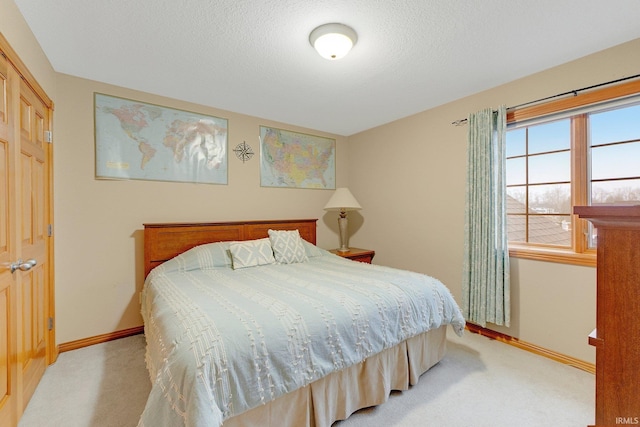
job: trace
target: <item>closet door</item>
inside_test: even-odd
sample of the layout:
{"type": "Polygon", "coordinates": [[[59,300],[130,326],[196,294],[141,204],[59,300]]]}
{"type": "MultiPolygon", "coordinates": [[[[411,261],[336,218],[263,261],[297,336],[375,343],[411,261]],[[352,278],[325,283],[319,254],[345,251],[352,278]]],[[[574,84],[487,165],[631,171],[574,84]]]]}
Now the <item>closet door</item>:
{"type": "Polygon", "coordinates": [[[15,426],[45,371],[46,366],[55,356],[52,343],[54,339],[53,331],[49,329],[49,318],[53,318],[53,296],[50,261],[52,257],[53,243],[47,229],[51,221],[51,164],[51,145],[44,140],[50,128],[51,102],[38,86],[0,34],[0,426],[15,426]]]}
{"type": "Polygon", "coordinates": [[[16,240],[15,211],[11,208],[16,205],[15,180],[15,153],[16,145],[13,138],[14,132],[9,127],[13,125],[9,119],[8,90],[10,86],[8,62],[4,56],[0,56],[0,426],[14,426],[17,422],[17,410],[18,398],[16,394],[17,388],[17,336],[16,332],[17,322],[16,310],[17,278],[7,267],[15,260],[17,255],[16,240]]]}
{"type": "Polygon", "coordinates": [[[17,194],[19,201],[16,207],[20,227],[18,231],[20,259],[31,266],[24,271],[19,269],[14,273],[20,276],[17,296],[20,319],[18,319],[20,340],[18,344],[19,352],[18,362],[23,385],[23,407],[28,402],[45,370],[46,364],[47,301],[47,269],[48,265],[47,248],[47,227],[48,223],[47,206],[47,153],[48,145],[45,141],[45,130],[49,129],[49,115],[45,106],[27,84],[21,79],[19,91],[19,139],[20,143],[19,166],[20,176],[17,194]]]}

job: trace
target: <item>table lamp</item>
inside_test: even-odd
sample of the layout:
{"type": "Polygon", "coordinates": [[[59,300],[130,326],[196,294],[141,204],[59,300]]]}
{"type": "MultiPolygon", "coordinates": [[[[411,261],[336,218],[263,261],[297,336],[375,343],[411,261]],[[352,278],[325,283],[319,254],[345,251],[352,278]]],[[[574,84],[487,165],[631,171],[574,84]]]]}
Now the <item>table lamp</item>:
{"type": "Polygon", "coordinates": [[[348,242],[349,238],[348,231],[348,226],[347,211],[357,210],[362,209],[358,202],[351,193],[348,188],[337,188],[336,190],[324,208],[326,211],[338,211],[340,212],[338,220],[340,239],[340,245],[339,252],[349,252],[348,242]]]}

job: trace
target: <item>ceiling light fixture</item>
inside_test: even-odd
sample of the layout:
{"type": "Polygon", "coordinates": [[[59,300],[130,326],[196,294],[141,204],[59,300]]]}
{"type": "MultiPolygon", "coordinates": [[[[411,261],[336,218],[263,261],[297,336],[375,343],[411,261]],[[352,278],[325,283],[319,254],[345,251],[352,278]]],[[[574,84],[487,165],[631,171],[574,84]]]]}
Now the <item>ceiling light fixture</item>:
{"type": "Polygon", "coordinates": [[[357,42],[357,34],[353,29],[343,24],[337,23],[330,23],[319,26],[310,33],[309,40],[312,45],[322,57],[331,60],[339,59],[345,56],[357,42]]]}

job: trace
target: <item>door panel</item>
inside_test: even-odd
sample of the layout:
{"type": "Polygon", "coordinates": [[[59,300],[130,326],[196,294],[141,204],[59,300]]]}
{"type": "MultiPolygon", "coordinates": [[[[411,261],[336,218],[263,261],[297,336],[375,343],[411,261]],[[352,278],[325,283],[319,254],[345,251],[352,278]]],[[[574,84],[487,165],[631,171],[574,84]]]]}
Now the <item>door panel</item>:
{"type": "Polygon", "coordinates": [[[7,267],[11,264],[17,254],[15,238],[15,214],[12,208],[16,203],[15,190],[15,161],[14,156],[16,143],[14,138],[15,132],[9,128],[14,126],[15,120],[10,119],[9,115],[10,111],[9,102],[11,98],[8,92],[10,87],[8,61],[0,55],[0,426],[13,426],[17,421],[17,406],[18,402],[17,389],[17,370],[16,356],[17,352],[16,315],[16,295],[17,283],[15,278],[7,267]]]}
{"type": "Polygon", "coordinates": [[[12,425],[16,417],[15,398],[13,395],[15,387],[15,364],[10,360],[13,355],[12,347],[14,348],[9,330],[12,324],[10,317],[11,286],[2,286],[7,280],[2,277],[0,284],[0,328],[2,328],[0,339],[0,426],[12,425]]]}
{"type": "Polygon", "coordinates": [[[0,197],[1,204],[0,205],[0,263],[8,261],[9,228],[8,217],[9,210],[8,199],[9,190],[8,185],[8,140],[9,136],[8,127],[7,104],[7,65],[5,57],[0,57],[0,190],[2,194],[0,197]]]}
{"type": "Polygon", "coordinates": [[[32,395],[55,351],[54,332],[47,327],[49,317],[53,315],[51,267],[48,260],[53,259],[52,240],[46,232],[51,220],[51,144],[45,141],[45,132],[50,129],[52,104],[20,61],[11,55],[13,52],[0,33],[0,426],[14,427],[32,395]],[[10,266],[21,260],[24,265],[12,273],[10,266]],[[36,264],[30,268],[24,261],[35,260],[36,264]]]}
{"type": "Polygon", "coordinates": [[[45,271],[47,264],[45,225],[47,218],[45,214],[46,162],[44,131],[47,127],[45,106],[23,81],[20,88],[21,99],[20,118],[21,179],[20,188],[21,201],[18,216],[21,223],[20,250],[23,261],[34,260],[38,263],[31,270],[24,272],[20,271],[21,281],[18,292],[19,307],[23,326],[22,331],[23,338],[19,356],[23,382],[23,400],[25,407],[46,368],[45,303],[45,271]]]}

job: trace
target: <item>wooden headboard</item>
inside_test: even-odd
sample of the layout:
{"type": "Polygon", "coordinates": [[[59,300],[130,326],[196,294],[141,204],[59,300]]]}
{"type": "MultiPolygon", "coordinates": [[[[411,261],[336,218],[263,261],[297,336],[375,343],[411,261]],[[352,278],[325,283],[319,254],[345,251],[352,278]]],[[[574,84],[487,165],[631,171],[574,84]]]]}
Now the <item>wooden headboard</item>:
{"type": "Polygon", "coordinates": [[[235,241],[250,240],[268,237],[268,230],[298,230],[302,238],[315,245],[316,241],[316,225],[317,219],[300,219],[296,220],[274,220],[234,222],[202,223],[166,223],[144,224],[144,265],[145,277],[156,266],[195,246],[203,244],[224,241],[235,241]]]}

